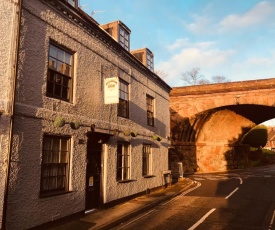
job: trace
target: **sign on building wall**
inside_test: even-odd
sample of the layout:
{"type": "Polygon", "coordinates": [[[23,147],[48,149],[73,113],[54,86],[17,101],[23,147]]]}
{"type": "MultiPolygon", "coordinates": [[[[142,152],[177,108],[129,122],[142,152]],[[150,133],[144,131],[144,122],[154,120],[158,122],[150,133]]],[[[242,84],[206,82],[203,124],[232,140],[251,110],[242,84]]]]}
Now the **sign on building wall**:
{"type": "Polygon", "coordinates": [[[117,77],[114,77],[110,78],[105,78],[104,81],[104,103],[107,104],[119,103],[119,78],[117,77]]]}

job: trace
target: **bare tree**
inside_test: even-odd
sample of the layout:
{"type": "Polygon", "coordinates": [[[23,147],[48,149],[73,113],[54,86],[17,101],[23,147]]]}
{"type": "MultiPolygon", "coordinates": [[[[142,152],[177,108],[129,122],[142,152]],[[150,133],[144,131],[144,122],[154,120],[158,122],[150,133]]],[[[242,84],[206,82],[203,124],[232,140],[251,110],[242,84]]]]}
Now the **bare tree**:
{"type": "Polygon", "coordinates": [[[211,83],[208,79],[204,78],[203,78],[198,81],[198,85],[200,85],[211,84],[211,83]]]}
{"type": "Polygon", "coordinates": [[[168,75],[165,71],[161,70],[156,70],[153,72],[163,79],[167,78],[168,75]]]}
{"type": "Polygon", "coordinates": [[[200,68],[196,67],[189,71],[182,73],[182,78],[181,78],[184,82],[185,85],[202,85],[214,83],[219,83],[230,82],[231,80],[221,75],[217,75],[212,77],[212,80],[209,80],[202,75],[199,74],[199,72],[200,68]]]}
{"type": "Polygon", "coordinates": [[[199,74],[199,72],[200,68],[196,67],[194,68],[190,71],[188,71],[184,73],[182,73],[182,78],[180,78],[184,81],[185,85],[197,85],[201,82],[199,81],[203,81],[204,77],[204,76],[199,74]]]}
{"type": "Polygon", "coordinates": [[[215,83],[220,83],[229,82],[232,80],[225,78],[227,77],[225,77],[221,75],[216,75],[218,76],[213,76],[212,78],[212,82],[215,83]]]}

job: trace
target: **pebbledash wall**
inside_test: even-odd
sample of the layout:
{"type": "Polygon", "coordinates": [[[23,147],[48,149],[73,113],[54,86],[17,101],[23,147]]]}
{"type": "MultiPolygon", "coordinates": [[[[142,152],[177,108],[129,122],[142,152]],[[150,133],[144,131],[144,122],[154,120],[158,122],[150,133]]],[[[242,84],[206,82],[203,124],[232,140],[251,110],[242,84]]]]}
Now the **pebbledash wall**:
{"type": "MultiPolygon", "coordinates": [[[[8,196],[5,227],[12,230],[32,228],[85,210],[87,147],[87,132],[91,131],[91,124],[95,125],[95,132],[110,133],[111,138],[103,147],[103,164],[102,195],[104,204],[154,188],[161,186],[163,182],[163,171],[168,169],[168,151],[170,126],[169,109],[169,93],[171,89],[168,85],[110,37],[95,21],[79,9],[74,9],[65,1],[57,1],[29,0],[22,2],[22,12],[18,61],[13,134],[12,142],[13,146],[10,166],[8,196]],[[71,138],[69,181],[69,192],[56,196],[40,197],[40,190],[43,138],[45,134],[67,136],[71,138]],[[74,60],[73,89],[73,99],[71,103],[46,96],[49,46],[51,41],[72,51],[74,60]],[[104,92],[103,83],[104,78],[117,76],[129,84],[129,119],[117,117],[117,104],[104,105],[104,92]],[[117,168],[117,141],[128,141],[130,145],[130,183],[119,183],[116,178],[117,168]],[[142,176],[142,144],[150,144],[152,148],[152,177],[146,178],[142,176]],[[154,108],[155,126],[151,127],[147,125],[146,102],[146,94],[154,98],[154,108]],[[55,127],[53,122],[57,116],[63,117],[67,123],[62,127],[55,127]],[[131,129],[138,133],[137,137],[125,136],[123,132],[131,129]],[[80,124],[79,129],[72,129],[69,123],[77,120],[80,124]],[[153,134],[158,134],[162,138],[161,142],[152,139],[153,134]],[[115,130],[119,131],[113,136],[115,130]]],[[[3,178],[1,178],[1,202],[4,189],[3,178]]],[[[6,145],[1,140],[1,149],[6,150],[6,145]]],[[[6,85],[11,89],[12,78],[6,85]]],[[[6,164],[2,160],[6,156],[1,156],[1,165],[6,164]]],[[[2,125],[5,114],[0,117],[2,125]]],[[[7,156],[8,152],[3,150],[3,153],[7,156]]]]}
{"type": "Polygon", "coordinates": [[[0,19],[1,23],[0,30],[0,35],[1,39],[0,46],[0,230],[2,225],[2,219],[4,218],[4,214],[3,210],[5,209],[6,199],[7,177],[10,142],[10,132],[12,125],[13,101],[13,87],[15,82],[16,60],[17,41],[20,15],[18,12],[18,1],[5,1],[0,1],[0,19]]]}

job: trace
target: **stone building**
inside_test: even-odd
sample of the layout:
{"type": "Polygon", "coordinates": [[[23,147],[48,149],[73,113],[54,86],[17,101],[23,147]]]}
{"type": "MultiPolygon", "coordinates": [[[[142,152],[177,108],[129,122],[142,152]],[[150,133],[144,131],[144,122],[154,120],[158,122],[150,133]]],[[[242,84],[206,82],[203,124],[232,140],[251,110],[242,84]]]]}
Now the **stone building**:
{"type": "MultiPolygon", "coordinates": [[[[13,1],[5,0],[0,2],[1,24],[1,36],[0,71],[0,162],[1,166],[0,191],[0,212],[2,229],[21,229],[38,228],[53,221],[81,214],[87,211],[109,205],[163,185],[164,173],[168,168],[168,152],[170,127],[169,108],[169,97],[170,87],[138,58],[130,53],[130,29],[120,21],[106,27],[102,26],[79,8],[77,0],[43,0],[13,1]],[[110,33],[110,27],[119,32],[114,34],[110,33]]],[[[144,48],[145,55],[153,53],[144,48]]]]}

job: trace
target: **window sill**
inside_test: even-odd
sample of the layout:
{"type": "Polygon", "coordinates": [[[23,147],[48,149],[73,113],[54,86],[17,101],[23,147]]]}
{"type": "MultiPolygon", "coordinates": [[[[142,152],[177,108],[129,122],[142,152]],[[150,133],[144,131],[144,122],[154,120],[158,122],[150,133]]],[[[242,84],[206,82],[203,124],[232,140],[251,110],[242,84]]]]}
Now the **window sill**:
{"type": "Polygon", "coordinates": [[[157,177],[155,175],[143,175],[143,178],[148,178],[157,177]]]}
{"type": "Polygon", "coordinates": [[[129,180],[120,180],[116,182],[118,183],[125,183],[134,182],[138,180],[127,179],[129,180]]]}
{"type": "Polygon", "coordinates": [[[67,194],[72,192],[74,191],[61,191],[57,192],[53,192],[45,194],[41,194],[40,193],[39,198],[45,198],[49,197],[62,195],[67,194]]]}

